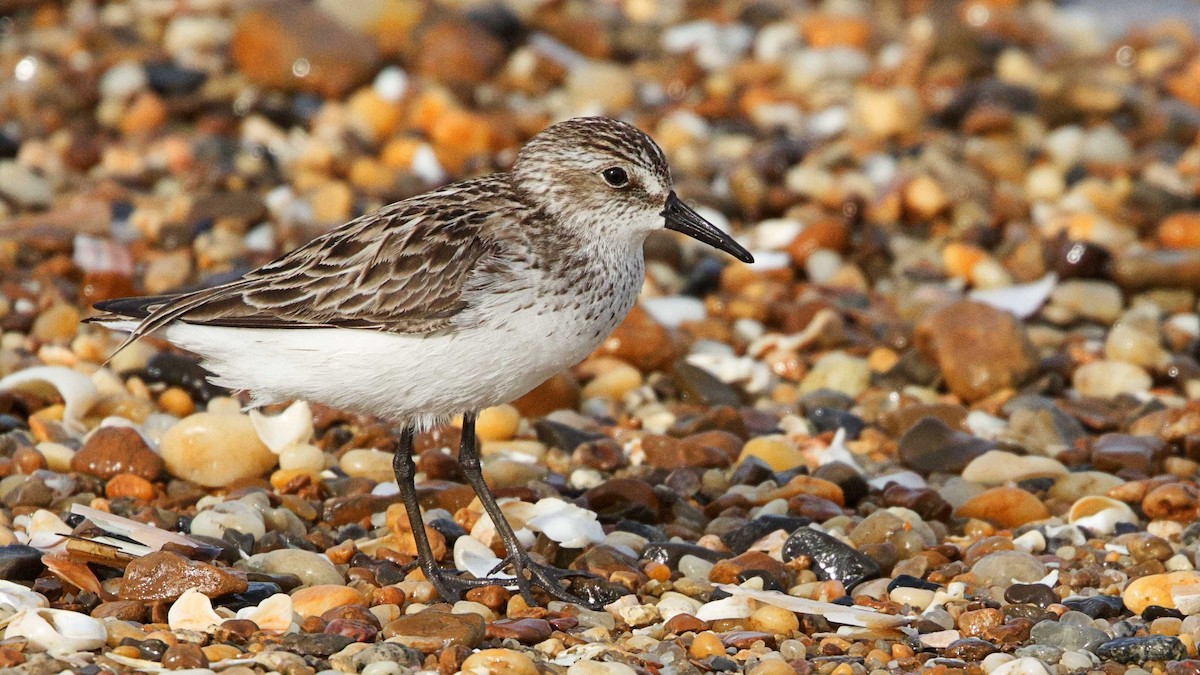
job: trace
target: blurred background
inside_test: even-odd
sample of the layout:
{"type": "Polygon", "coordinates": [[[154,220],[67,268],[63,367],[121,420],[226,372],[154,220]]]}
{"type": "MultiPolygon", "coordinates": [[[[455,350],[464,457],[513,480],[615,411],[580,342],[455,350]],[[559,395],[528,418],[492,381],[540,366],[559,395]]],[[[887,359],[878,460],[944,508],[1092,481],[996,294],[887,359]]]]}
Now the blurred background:
{"type": "MultiPolygon", "coordinates": [[[[132,293],[160,293],[229,279],[354,216],[454,179],[506,168],[523,141],[551,122],[576,115],[614,115],[650,131],[670,156],[679,191],[760,251],[758,267],[860,290],[894,283],[894,277],[960,279],[966,286],[995,287],[1038,278],[1050,269],[1069,276],[1080,264],[1059,255],[1074,241],[1088,244],[1086,264],[1109,264],[1112,254],[1132,248],[1189,248],[1200,242],[1200,218],[1163,219],[1196,205],[1200,175],[1200,53],[1196,41],[1200,5],[1186,0],[1031,2],[1012,0],[929,1],[647,0],[566,1],[266,0],[165,0],[37,2],[3,0],[0,15],[0,264],[34,285],[7,287],[6,329],[27,328],[48,292],[74,305],[132,293]]],[[[681,260],[700,253],[666,234],[650,242],[651,284],[668,293],[717,283],[715,262],[683,267],[681,260]]],[[[1142,278],[1180,273],[1151,250],[1118,273],[1142,278]]],[[[56,334],[70,335],[76,315],[66,311],[56,334]]]]}

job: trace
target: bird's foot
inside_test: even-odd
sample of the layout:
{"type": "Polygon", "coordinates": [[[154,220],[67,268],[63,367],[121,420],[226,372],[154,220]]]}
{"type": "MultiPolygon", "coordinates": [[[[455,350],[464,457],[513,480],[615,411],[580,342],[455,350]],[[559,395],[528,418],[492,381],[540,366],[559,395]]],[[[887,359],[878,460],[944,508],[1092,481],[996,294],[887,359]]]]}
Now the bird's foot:
{"type": "MultiPolygon", "coordinates": [[[[503,586],[511,584],[513,580],[509,578],[495,577],[474,578],[466,576],[459,570],[438,567],[431,570],[423,570],[424,577],[433,585],[436,592],[441,599],[448,602],[455,602],[462,599],[462,595],[471,589],[494,585],[503,586]]],[[[417,566],[415,561],[405,566],[407,572],[417,566]]]]}
{"type": "Polygon", "coordinates": [[[516,585],[525,601],[531,605],[536,604],[531,594],[534,587],[540,588],[553,598],[561,601],[584,606],[594,610],[599,610],[606,604],[615,600],[620,594],[607,588],[608,582],[586,571],[564,569],[536,562],[524,550],[515,555],[510,554],[489,572],[489,576],[509,567],[516,578],[504,579],[507,586],[516,585]],[[574,593],[575,579],[588,580],[593,582],[583,593],[574,593]],[[567,579],[570,587],[563,586],[560,582],[567,579]]]}

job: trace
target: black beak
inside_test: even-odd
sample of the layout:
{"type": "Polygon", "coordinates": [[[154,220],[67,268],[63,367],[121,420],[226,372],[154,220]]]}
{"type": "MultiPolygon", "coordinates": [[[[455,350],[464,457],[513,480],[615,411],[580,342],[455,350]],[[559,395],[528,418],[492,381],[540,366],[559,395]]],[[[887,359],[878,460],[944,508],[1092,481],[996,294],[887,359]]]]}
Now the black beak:
{"type": "Polygon", "coordinates": [[[661,214],[666,220],[665,228],[685,234],[697,240],[727,253],[746,263],[754,263],[753,256],[731,237],[706,220],[676,196],[675,192],[671,191],[668,196],[665,207],[661,214]]]}

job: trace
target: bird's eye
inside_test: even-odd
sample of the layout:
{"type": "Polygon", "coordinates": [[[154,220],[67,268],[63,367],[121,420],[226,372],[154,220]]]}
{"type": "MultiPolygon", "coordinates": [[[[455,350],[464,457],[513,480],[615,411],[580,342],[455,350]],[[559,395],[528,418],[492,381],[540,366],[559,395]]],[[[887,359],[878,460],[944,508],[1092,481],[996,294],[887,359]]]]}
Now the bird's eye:
{"type": "Polygon", "coordinates": [[[602,171],[603,178],[611,187],[618,188],[625,187],[629,182],[629,177],[625,169],[618,167],[610,167],[602,171]]]}

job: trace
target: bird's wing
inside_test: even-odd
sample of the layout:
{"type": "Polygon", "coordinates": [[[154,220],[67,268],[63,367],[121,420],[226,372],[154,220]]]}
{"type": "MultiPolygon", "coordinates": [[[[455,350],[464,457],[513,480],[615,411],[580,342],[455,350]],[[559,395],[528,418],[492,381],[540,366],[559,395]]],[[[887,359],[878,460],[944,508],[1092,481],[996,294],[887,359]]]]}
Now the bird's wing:
{"type": "Polygon", "coordinates": [[[107,301],[95,306],[108,314],[92,319],[101,322],[123,317],[141,318],[130,342],[178,320],[194,324],[254,328],[357,328],[408,334],[432,333],[447,327],[468,306],[470,282],[480,272],[502,272],[518,252],[506,231],[519,205],[507,200],[493,178],[464,183],[404,201],[347,223],[233,282],[181,295],[107,301]]]}

